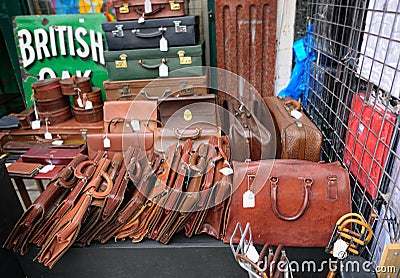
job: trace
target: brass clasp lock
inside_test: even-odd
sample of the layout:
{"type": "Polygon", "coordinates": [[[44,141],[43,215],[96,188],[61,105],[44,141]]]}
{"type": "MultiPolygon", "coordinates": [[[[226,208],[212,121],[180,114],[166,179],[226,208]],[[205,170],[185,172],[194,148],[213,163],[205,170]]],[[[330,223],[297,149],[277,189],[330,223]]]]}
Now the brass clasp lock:
{"type": "Polygon", "coordinates": [[[169,1],[170,5],[170,10],[173,11],[180,10],[180,3],[176,3],[174,0],[170,0],[172,1],[169,1]]]}
{"type": "Polygon", "coordinates": [[[127,84],[122,84],[122,88],[120,90],[120,94],[123,95],[129,95],[131,94],[131,90],[129,86],[129,84],[125,83],[127,84]]]}
{"type": "Polygon", "coordinates": [[[185,51],[181,50],[177,52],[178,56],[179,56],[180,64],[192,64],[192,58],[190,56],[186,56],[185,58],[184,54],[185,56],[185,51]]]}
{"type": "Polygon", "coordinates": [[[127,65],[127,59],[126,61],[127,56],[126,54],[122,54],[119,56],[121,60],[116,60],[115,63],[116,68],[125,68],[129,67],[127,65]]]}
{"type": "Polygon", "coordinates": [[[193,85],[188,85],[188,82],[185,80],[181,80],[180,83],[180,91],[179,96],[189,96],[194,94],[194,89],[193,85]]]}
{"type": "Polygon", "coordinates": [[[188,109],[187,108],[184,112],[184,120],[187,121],[191,121],[193,117],[192,112],[188,109]]]}
{"type": "Polygon", "coordinates": [[[123,6],[119,8],[119,12],[122,14],[125,14],[131,12],[129,11],[129,7],[128,3],[123,3],[123,6]]]}
{"type": "Polygon", "coordinates": [[[120,24],[119,25],[115,25],[116,30],[113,30],[112,33],[113,37],[124,37],[124,33],[123,29],[122,29],[124,25],[120,24]]]}

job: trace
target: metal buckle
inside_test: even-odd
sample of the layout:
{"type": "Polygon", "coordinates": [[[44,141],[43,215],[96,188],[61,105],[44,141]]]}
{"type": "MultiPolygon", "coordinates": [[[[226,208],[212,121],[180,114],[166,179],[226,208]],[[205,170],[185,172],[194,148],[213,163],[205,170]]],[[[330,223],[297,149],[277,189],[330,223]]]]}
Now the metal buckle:
{"type": "Polygon", "coordinates": [[[119,8],[119,13],[124,14],[131,12],[129,11],[129,7],[128,3],[123,3],[123,6],[119,8]]]}
{"type": "Polygon", "coordinates": [[[170,9],[171,11],[180,10],[180,3],[176,3],[174,2],[176,1],[173,0],[169,1],[170,5],[170,9]]]}
{"type": "Polygon", "coordinates": [[[185,51],[181,50],[177,52],[178,56],[179,56],[180,64],[192,64],[192,58],[190,56],[186,56],[185,58],[184,54],[185,56],[185,51]]]}
{"type": "Polygon", "coordinates": [[[187,26],[185,25],[180,25],[181,21],[173,21],[173,22],[175,26],[175,33],[186,33],[187,31],[187,26]]]}
{"type": "Polygon", "coordinates": [[[122,29],[124,25],[120,24],[119,25],[115,25],[116,30],[113,30],[112,33],[113,37],[124,37],[124,33],[123,29],[122,29]]]}
{"type": "Polygon", "coordinates": [[[125,68],[129,67],[127,65],[127,59],[126,61],[127,56],[126,54],[122,54],[119,56],[121,60],[116,60],[115,63],[116,68],[125,68]]]}

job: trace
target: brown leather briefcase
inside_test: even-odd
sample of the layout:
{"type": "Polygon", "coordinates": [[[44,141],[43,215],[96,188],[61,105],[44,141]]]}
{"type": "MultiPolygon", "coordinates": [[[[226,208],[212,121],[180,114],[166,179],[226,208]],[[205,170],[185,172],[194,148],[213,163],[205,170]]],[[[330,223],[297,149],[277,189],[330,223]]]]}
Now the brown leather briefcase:
{"type": "Polygon", "coordinates": [[[322,135],[320,131],[316,126],[304,113],[300,112],[301,105],[292,99],[288,98],[283,99],[276,97],[264,97],[264,100],[268,107],[274,121],[277,139],[277,154],[276,158],[289,159],[298,159],[314,161],[319,161],[322,141],[322,135]]]}
{"type": "MultiPolygon", "coordinates": [[[[263,160],[251,162],[233,162],[234,169],[233,186],[234,192],[232,196],[226,231],[224,238],[225,243],[229,242],[238,221],[244,223],[249,222],[251,225],[254,244],[261,244],[268,242],[273,245],[283,244],[289,246],[312,247],[319,247],[326,246],[336,221],[343,215],[351,211],[351,193],[348,172],[338,163],[320,163],[297,160],[263,160]]],[[[238,242],[239,237],[235,237],[233,242],[238,242]]]]}
{"type": "Polygon", "coordinates": [[[188,13],[188,1],[182,0],[176,0],[172,1],[168,0],[153,0],[149,1],[150,3],[151,9],[145,10],[145,0],[116,0],[113,4],[115,8],[117,20],[119,21],[137,19],[141,17],[145,19],[150,18],[173,17],[178,16],[182,16],[188,13]]]}
{"type": "Polygon", "coordinates": [[[184,96],[193,95],[204,95],[208,93],[208,82],[207,75],[202,76],[188,77],[163,78],[151,79],[120,81],[113,81],[107,80],[103,82],[103,86],[106,92],[106,100],[156,100],[160,97],[174,95],[184,96]],[[145,92],[147,93],[140,93],[145,92]]]}

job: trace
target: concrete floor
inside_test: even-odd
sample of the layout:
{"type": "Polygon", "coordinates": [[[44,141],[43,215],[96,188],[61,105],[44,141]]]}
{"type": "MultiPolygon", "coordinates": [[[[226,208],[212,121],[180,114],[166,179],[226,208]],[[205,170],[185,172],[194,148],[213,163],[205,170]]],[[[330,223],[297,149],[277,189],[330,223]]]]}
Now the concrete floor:
{"type": "MultiPolygon", "coordinates": [[[[32,203],[38,198],[40,194],[36,184],[33,179],[25,179],[24,182],[26,186],[28,193],[32,202],[32,203]]],[[[24,205],[18,190],[13,180],[12,178],[14,188],[16,191],[20,201],[23,208],[26,209],[24,205]]],[[[45,189],[48,183],[47,181],[43,181],[43,184],[45,189]]]]}

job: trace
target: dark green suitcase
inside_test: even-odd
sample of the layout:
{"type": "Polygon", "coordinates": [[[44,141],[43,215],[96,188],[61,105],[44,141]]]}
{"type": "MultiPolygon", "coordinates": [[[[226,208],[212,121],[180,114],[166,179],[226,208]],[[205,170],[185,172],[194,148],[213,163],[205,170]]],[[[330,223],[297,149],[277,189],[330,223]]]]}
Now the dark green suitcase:
{"type": "Polygon", "coordinates": [[[203,60],[204,42],[198,45],[192,46],[170,47],[167,52],[162,52],[158,49],[143,49],[112,51],[105,51],[104,55],[108,72],[109,80],[114,81],[122,80],[143,79],[156,78],[160,77],[160,65],[164,64],[168,67],[167,71],[168,75],[163,77],[185,77],[200,76],[204,75],[203,68],[203,60]]]}

